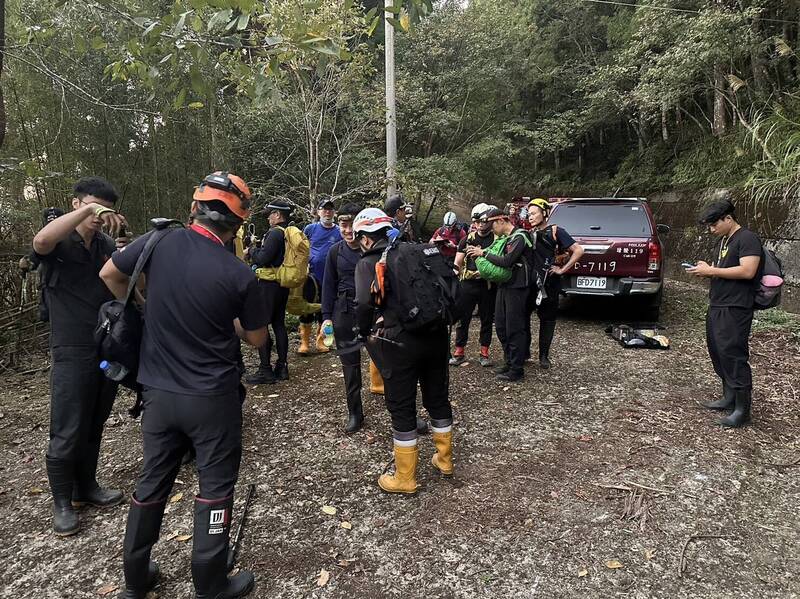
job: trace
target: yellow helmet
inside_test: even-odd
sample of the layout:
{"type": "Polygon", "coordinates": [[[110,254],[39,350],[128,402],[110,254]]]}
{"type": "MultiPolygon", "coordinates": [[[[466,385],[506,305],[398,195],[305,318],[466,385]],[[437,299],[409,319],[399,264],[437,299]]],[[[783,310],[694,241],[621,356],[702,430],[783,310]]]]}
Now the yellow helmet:
{"type": "Polygon", "coordinates": [[[549,214],[551,209],[551,205],[544,199],[540,198],[535,198],[528,203],[528,206],[535,206],[541,209],[545,214],[549,214]]]}

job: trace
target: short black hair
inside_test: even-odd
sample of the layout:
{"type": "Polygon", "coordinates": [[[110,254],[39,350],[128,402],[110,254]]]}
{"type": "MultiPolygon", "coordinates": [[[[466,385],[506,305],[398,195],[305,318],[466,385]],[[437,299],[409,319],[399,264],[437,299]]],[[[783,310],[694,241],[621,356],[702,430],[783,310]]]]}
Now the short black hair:
{"type": "Polygon", "coordinates": [[[345,216],[350,216],[354,217],[363,209],[360,205],[350,202],[346,203],[338,210],[337,215],[338,217],[345,216]]]}
{"type": "Polygon", "coordinates": [[[385,227],[373,232],[363,231],[356,234],[356,237],[366,236],[374,242],[377,242],[388,238],[389,227],[385,227]]]}
{"type": "Polygon", "coordinates": [[[202,206],[207,211],[215,211],[227,218],[223,220],[214,220],[202,210],[196,210],[192,215],[193,219],[206,225],[216,233],[220,234],[236,231],[241,225],[243,221],[229,209],[225,203],[219,200],[210,200],[208,201],[198,202],[198,206],[202,206]]]}
{"type": "Polygon", "coordinates": [[[719,194],[714,197],[723,199],[716,199],[706,206],[701,214],[699,221],[701,225],[710,225],[724,218],[729,215],[735,219],[735,206],[728,195],[719,194]]]}
{"type": "Polygon", "coordinates": [[[77,181],[73,189],[74,196],[81,200],[87,196],[93,196],[99,199],[109,202],[113,204],[117,202],[118,196],[116,189],[110,182],[103,178],[94,176],[82,177],[77,181]]]}

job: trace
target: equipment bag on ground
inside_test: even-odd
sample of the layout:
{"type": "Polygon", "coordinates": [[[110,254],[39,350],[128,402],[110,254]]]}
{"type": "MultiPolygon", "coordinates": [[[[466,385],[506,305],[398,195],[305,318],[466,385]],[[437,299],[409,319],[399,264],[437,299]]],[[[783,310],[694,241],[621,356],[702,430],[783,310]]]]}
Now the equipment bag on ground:
{"type": "Polygon", "coordinates": [[[396,302],[393,307],[402,327],[409,332],[420,332],[438,325],[452,325],[458,318],[457,301],[459,285],[458,279],[452,268],[436,246],[432,244],[415,244],[394,242],[386,248],[376,266],[376,274],[375,285],[372,290],[377,306],[385,306],[386,288],[391,288],[396,302]]]}

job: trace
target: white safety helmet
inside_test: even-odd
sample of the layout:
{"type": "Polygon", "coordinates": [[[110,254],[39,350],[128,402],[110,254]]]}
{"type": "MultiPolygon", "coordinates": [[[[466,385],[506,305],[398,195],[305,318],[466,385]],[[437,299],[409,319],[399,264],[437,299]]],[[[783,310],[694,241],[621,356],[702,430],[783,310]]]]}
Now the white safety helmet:
{"type": "Polygon", "coordinates": [[[393,222],[391,217],[387,216],[385,212],[377,208],[367,208],[360,211],[355,217],[353,221],[353,229],[356,235],[360,233],[372,232],[376,232],[382,229],[391,227],[393,222]]]}
{"type": "Polygon", "coordinates": [[[451,227],[456,224],[457,220],[456,214],[452,211],[448,211],[444,216],[443,221],[444,226],[451,227]]]}
{"type": "Polygon", "coordinates": [[[476,220],[480,218],[480,216],[488,210],[488,205],[485,203],[480,203],[475,205],[472,209],[471,214],[471,219],[476,220]]]}

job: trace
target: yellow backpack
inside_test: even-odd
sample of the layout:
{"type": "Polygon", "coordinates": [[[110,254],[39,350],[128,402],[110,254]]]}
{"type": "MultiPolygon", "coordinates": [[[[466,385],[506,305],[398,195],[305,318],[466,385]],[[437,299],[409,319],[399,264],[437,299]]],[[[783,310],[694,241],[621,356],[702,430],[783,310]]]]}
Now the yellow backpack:
{"type": "Polygon", "coordinates": [[[291,289],[301,287],[307,279],[310,254],[310,242],[304,233],[295,226],[277,227],[284,231],[285,247],[285,254],[283,262],[279,267],[260,268],[256,270],[257,277],[264,280],[277,281],[280,286],[291,289]]]}

